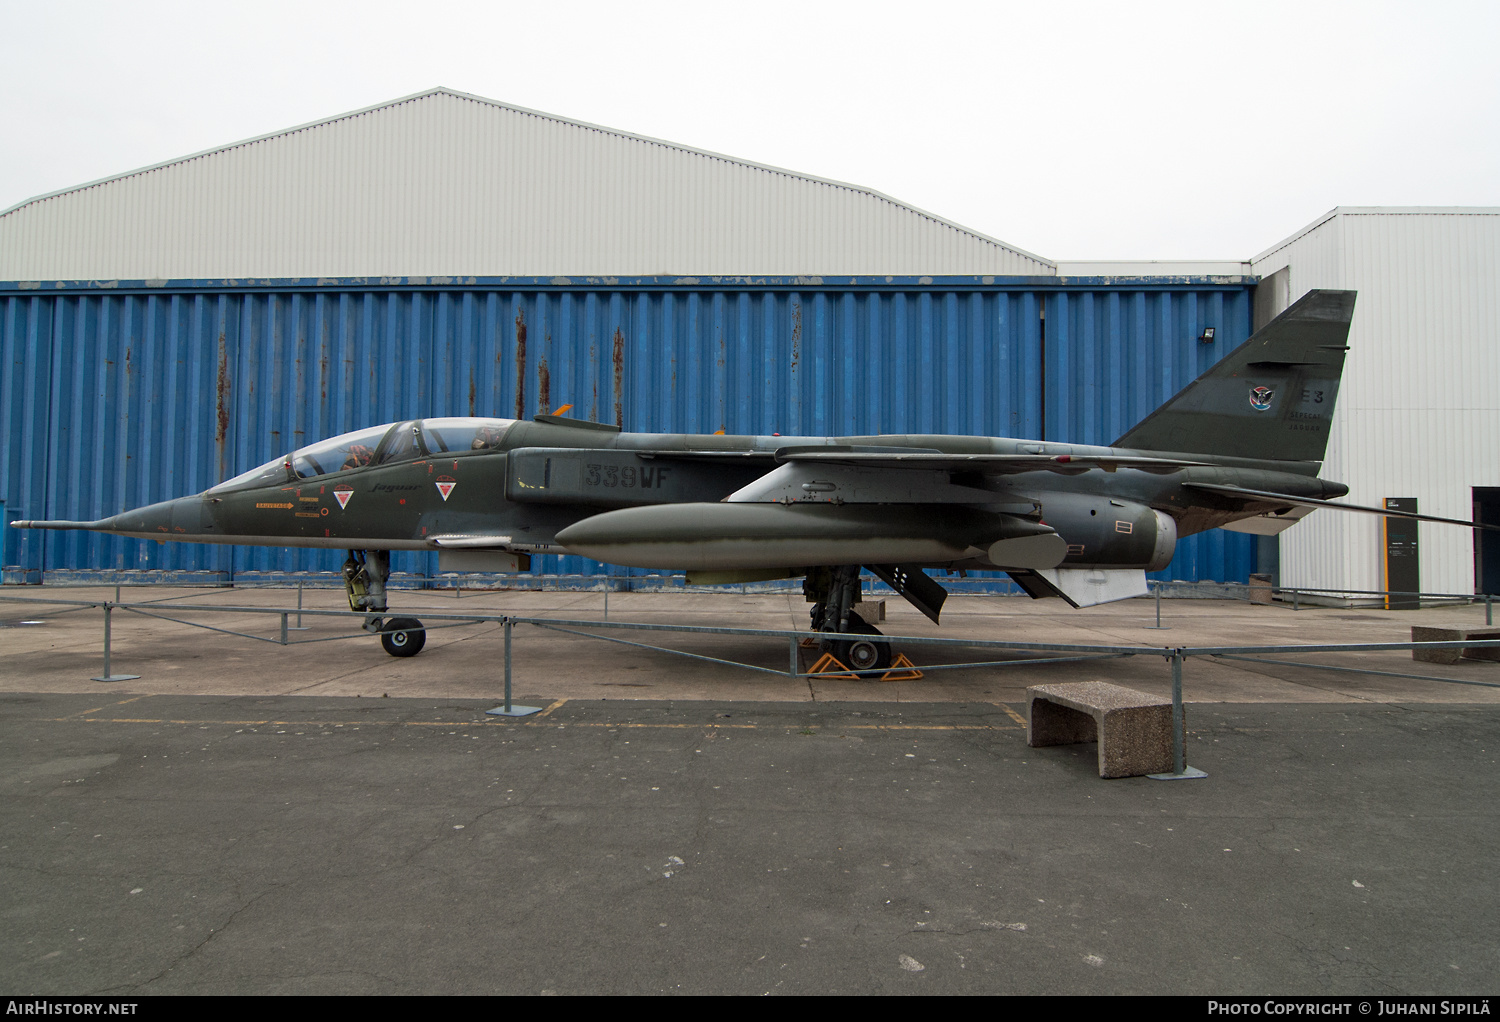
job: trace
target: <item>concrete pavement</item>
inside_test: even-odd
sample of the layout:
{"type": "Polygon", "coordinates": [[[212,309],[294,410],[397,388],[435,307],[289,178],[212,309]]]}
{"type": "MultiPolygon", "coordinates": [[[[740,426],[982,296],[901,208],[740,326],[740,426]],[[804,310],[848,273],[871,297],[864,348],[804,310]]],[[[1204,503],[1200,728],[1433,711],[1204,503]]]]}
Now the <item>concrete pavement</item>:
{"type": "MultiPolygon", "coordinates": [[[[287,647],[116,613],[114,670],[143,674],[139,681],[97,684],[101,614],[0,604],[0,986],[13,994],[330,993],[1124,993],[1392,995],[1493,993],[1500,975],[1500,886],[1493,882],[1500,664],[1415,665],[1405,653],[1304,658],[1448,679],[1428,681],[1234,662],[1188,662],[1188,762],[1209,772],[1203,781],[1099,780],[1092,745],[1029,750],[1022,723],[1025,684],[1089,676],[1163,692],[1170,679],[1161,656],[931,673],[916,683],[791,680],[522,627],[516,632],[516,698],[547,708],[533,718],[495,718],[500,641],[493,626],[437,631],[420,657],[395,661],[370,638],[287,647]]],[[[938,631],[893,606],[888,631],[1160,646],[1261,641],[1397,641],[1413,623],[1483,622],[1483,609],[1394,613],[1164,601],[1165,632],[1154,632],[1149,602],[1074,612],[1018,600],[954,598],[938,631]]],[[[796,628],[806,611],[789,596],[610,595],[610,617],[796,628]]],[[[451,602],[486,611],[577,618],[602,612],[601,594],[495,593],[451,602]]],[[[783,665],[782,642],[660,636],[666,642],[783,665]]],[[[197,591],[189,600],[286,605],[287,591],[197,591]]],[[[424,594],[399,594],[404,608],[450,602],[424,594]]]]}

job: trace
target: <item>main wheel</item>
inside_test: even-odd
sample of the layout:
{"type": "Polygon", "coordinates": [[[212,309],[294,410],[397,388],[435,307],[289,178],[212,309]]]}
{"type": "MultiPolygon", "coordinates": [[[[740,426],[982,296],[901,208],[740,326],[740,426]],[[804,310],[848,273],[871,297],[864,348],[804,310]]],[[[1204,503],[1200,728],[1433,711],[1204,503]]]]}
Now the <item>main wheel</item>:
{"type": "Polygon", "coordinates": [[[860,615],[851,612],[848,619],[848,631],[843,635],[860,636],[860,638],[830,640],[829,644],[833,655],[842,663],[857,673],[868,676],[881,674],[889,669],[892,661],[892,654],[888,642],[862,636],[878,636],[882,634],[879,629],[865,621],[860,615]]]}
{"type": "MultiPolygon", "coordinates": [[[[891,669],[891,644],[880,639],[857,638],[853,639],[835,639],[831,642],[833,655],[845,666],[862,675],[884,674],[891,669]]],[[[849,614],[849,629],[843,635],[879,635],[880,631],[857,614],[849,614]]]]}
{"type": "Polygon", "coordinates": [[[847,667],[856,672],[865,675],[871,675],[883,673],[889,669],[892,661],[892,655],[888,642],[866,638],[836,641],[832,644],[834,656],[847,667]]]}
{"type": "Polygon", "coordinates": [[[425,632],[420,621],[412,618],[392,618],[387,621],[381,635],[382,646],[389,655],[397,657],[411,657],[420,652],[425,644],[425,632]]]}

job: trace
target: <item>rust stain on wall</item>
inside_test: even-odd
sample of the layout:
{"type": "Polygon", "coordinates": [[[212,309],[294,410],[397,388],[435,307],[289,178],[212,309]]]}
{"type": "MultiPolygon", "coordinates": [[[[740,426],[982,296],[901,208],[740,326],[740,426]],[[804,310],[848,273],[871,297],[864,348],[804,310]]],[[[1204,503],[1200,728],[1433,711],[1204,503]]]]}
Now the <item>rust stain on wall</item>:
{"type": "Polygon", "coordinates": [[[542,357],[538,364],[538,389],[539,397],[538,411],[544,415],[551,412],[550,392],[550,372],[546,358],[542,357]]]}
{"type": "Polygon", "coordinates": [[[795,368],[799,360],[800,354],[800,344],[802,325],[802,312],[800,302],[794,302],[791,307],[792,322],[791,343],[791,365],[795,368]]]}
{"type": "Polygon", "coordinates": [[[613,380],[615,424],[623,429],[623,381],[625,340],[621,329],[618,326],[614,334],[612,359],[613,365],[613,380]]]}
{"type": "Polygon", "coordinates": [[[228,371],[226,335],[221,332],[218,338],[218,360],[216,390],[216,424],[215,441],[218,471],[218,476],[221,481],[227,477],[225,459],[227,432],[229,423],[230,411],[231,386],[228,371]]]}
{"type": "Polygon", "coordinates": [[[525,401],[526,357],[526,347],[527,331],[524,319],[524,311],[518,311],[515,321],[515,329],[516,345],[515,349],[516,371],[516,392],[515,417],[519,420],[526,419],[524,405],[525,401]]]}
{"type": "Polygon", "coordinates": [[[476,388],[473,368],[471,367],[469,371],[468,403],[469,415],[472,417],[476,415],[476,388]]]}

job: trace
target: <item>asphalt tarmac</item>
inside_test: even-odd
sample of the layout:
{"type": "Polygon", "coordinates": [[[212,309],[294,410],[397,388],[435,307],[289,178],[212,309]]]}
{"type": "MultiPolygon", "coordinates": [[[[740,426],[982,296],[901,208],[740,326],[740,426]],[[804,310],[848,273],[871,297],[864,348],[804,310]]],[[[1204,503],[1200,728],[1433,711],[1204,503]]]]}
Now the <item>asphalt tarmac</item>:
{"type": "MultiPolygon", "coordinates": [[[[1356,667],[1356,673],[1194,659],[1187,666],[1189,763],[1209,773],[1200,781],[1100,780],[1093,745],[1029,750],[1024,731],[1025,684],[1096,678],[1162,692],[1170,682],[1162,656],[938,672],[904,683],[781,678],[517,626],[515,697],[545,710],[526,718],[495,718],[499,646],[494,625],[436,632],[422,656],[395,661],[368,639],[287,647],[115,612],[111,667],[141,680],[99,684],[101,612],[0,604],[0,990],[10,994],[507,993],[1077,993],[1447,995],[1495,993],[1500,972],[1500,886],[1494,880],[1500,733],[1500,664],[1416,665],[1403,653],[1286,657],[1356,667]]],[[[1483,624],[1483,608],[1397,613],[1164,600],[1165,632],[1155,631],[1149,602],[1071,613],[1030,601],[954,598],[940,630],[923,631],[892,605],[888,631],[1166,647],[1255,642],[1402,641],[1413,623],[1483,624]]],[[[788,596],[612,595],[610,618],[798,628],[805,610],[788,596]]],[[[599,594],[499,593],[454,600],[466,610],[577,618],[601,611],[599,594]]],[[[785,644],[677,636],[675,645],[786,664],[785,644]]],[[[287,606],[288,592],[200,591],[186,599],[232,606],[287,606]]],[[[216,627],[249,626],[252,616],[217,615],[216,627]]]]}

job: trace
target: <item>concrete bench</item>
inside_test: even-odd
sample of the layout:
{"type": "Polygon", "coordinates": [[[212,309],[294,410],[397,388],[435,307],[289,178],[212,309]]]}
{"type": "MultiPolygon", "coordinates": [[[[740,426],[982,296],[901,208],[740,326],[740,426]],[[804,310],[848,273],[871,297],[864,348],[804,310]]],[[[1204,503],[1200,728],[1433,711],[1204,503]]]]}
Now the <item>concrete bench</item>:
{"type": "Polygon", "coordinates": [[[1097,742],[1099,774],[1104,779],[1173,772],[1172,701],[1106,682],[1077,682],[1028,687],[1028,746],[1037,747],[1097,742]]]}
{"type": "MultiPolygon", "coordinates": [[[[1460,628],[1425,626],[1411,626],[1411,642],[1453,642],[1489,640],[1500,640],[1500,630],[1492,627],[1460,628]]],[[[1500,647],[1483,647],[1474,649],[1456,648],[1425,650],[1413,649],[1412,656],[1415,661],[1442,664],[1456,664],[1463,658],[1479,660],[1500,661],[1500,647]]]]}

